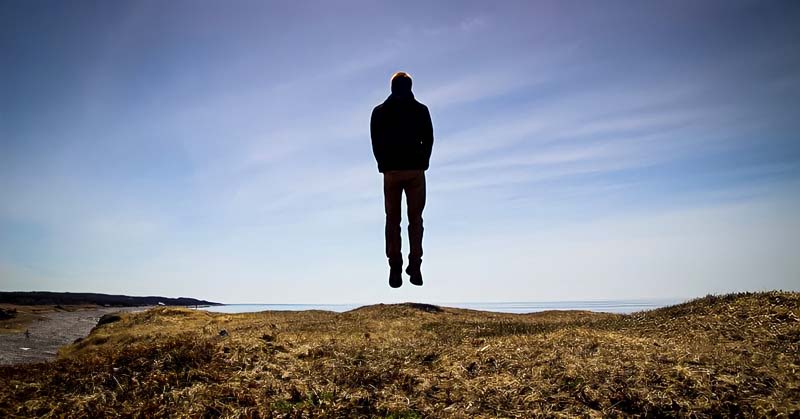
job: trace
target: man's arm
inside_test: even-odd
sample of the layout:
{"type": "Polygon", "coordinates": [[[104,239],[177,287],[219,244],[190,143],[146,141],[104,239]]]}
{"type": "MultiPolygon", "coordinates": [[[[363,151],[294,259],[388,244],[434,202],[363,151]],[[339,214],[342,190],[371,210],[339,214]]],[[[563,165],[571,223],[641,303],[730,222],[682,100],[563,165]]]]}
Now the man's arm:
{"type": "Polygon", "coordinates": [[[370,124],[370,128],[372,147],[373,153],[380,171],[384,155],[383,148],[384,141],[382,129],[382,123],[380,119],[380,112],[378,112],[378,108],[374,108],[372,114],[370,124]]]}
{"type": "Polygon", "coordinates": [[[433,141],[434,143],[433,128],[430,113],[428,108],[425,105],[423,108],[424,110],[422,118],[421,131],[421,139],[426,158],[429,162],[430,157],[432,153],[433,141]]]}

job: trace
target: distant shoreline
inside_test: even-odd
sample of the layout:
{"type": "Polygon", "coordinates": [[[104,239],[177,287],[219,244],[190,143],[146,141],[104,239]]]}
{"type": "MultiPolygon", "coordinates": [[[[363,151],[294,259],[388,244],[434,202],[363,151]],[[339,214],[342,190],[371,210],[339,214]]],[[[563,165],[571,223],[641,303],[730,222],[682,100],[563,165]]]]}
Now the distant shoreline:
{"type": "Polygon", "coordinates": [[[0,291],[0,304],[31,305],[94,305],[105,307],[134,307],[163,305],[168,306],[211,306],[222,305],[222,303],[209,301],[186,297],[175,298],[158,296],[140,296],[114,295],[98,293],[80,293],[36,291],[18,291],[10,292],[0,291]]]}

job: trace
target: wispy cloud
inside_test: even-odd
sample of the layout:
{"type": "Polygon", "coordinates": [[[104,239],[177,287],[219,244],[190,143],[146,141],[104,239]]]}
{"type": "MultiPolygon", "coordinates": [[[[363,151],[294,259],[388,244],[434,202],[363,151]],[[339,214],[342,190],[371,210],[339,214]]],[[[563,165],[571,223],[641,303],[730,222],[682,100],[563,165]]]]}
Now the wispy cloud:
{"type": "MultiPolygon", "coordinates": [[[[115,292],[180,293],[239,301],[259,292],[277,302],[311,299],[345,301],[356,288],[367,301],[422,298],[408,289],[392,295],[373,283],[384,276],[381,181],[369,145],[369,111],[388,95],[390,73],[403,69],[414,75],[415,95],[432,109],[436,140],[429,174],[425,264],[433,278],[424,299],[481,298],[487,276],[502,278],[528,299],[543,296],[538,278],[563,284],[546,295],[563,298],[569,289],[587,289],[587,297],[622,295],[627,288],[643,295],[667,292],[659,281],[682,274],[691,293],[726,288],[708,277],[732,274],[723,264],[781,279],[796,271],[782,249],[745,256],[760,244],[797,245],[779,226],[796,227],[788,209],[795,208],[800,150],[793,138],[800,127],[792,111],[800,96],[800,60],[796,51],[795,11],[776,5],[752,5],[760,14],[714,2],[658,8],[610,5],[580,7],[535,2],[451,5],[420,3],[401,8],[379,2],[340,13],[341,6],[321,2],[313,7],[256,3],[222,7],[176,2],[164,7],[107,5],[89,10],[75,9],[58,24],[33,34],[27,21],[0,26],[0,37],[8,40],[0,64],[14,60],[0,78],[0,126],[0,274],[20,284],[115,292]],[[681,249],[694,243],[718,247],[695,259],[681,249]],[[755,243],[730,244],[735,235],[754,233],[755,243]],[[481,266],[461,266],[466,259],[481,261],[481,266]],[[725,11],[725,20],[706,19],[725,11]],[[220,292],[220,277],[231,287],[220,292]]],[[[6,15],[2,10],[29,6],[2,4],[0,22],[12,15],[36,20],[66,13],[58,7],[6,15]]],[[[736,287],[746,287],[744,276],[736,273],[736,287]]],[[[754,286],[783,284],[753,279],[754,286]]]]}

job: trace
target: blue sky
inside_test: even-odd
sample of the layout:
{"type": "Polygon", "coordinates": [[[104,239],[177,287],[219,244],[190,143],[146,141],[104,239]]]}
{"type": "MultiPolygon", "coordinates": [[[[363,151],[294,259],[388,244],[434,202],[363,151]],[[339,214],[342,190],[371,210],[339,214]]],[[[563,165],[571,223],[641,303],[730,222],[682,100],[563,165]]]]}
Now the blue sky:
{"type": "Polygon", "coordinates": [[[685,297],[741,290],[800,289],[800,111],[800,5],[790,1],[573,2],[569,1],[448,2],[86,1],[69,2],[0,0],[0,290],[77,291],[196,297],[228,302],[329,303],[512,301],[685,297]],[[436,133],[425,214],[425,287],[388,288],[383,244],[382,188],[368,140],[371,109],[388,95],[390,74],[400,69],[413,75],[415,96],[430,108],[436,133]]]}

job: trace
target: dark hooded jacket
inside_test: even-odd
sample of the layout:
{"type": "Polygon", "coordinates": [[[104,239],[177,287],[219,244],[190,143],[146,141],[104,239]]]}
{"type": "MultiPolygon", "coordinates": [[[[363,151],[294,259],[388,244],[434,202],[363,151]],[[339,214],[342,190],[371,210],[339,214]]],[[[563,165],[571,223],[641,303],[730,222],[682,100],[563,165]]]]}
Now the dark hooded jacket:
{"type": "Polygon", "coordinates": [[[398,170],[428,170],[433,144],[433,129],[429,110],[425,105],[417,101],[410,90],[403,92],[394,92],[381,104],[374,108],[371,119],[371,135],[373,152],[377,162],[379,172],[398,170]]]}

